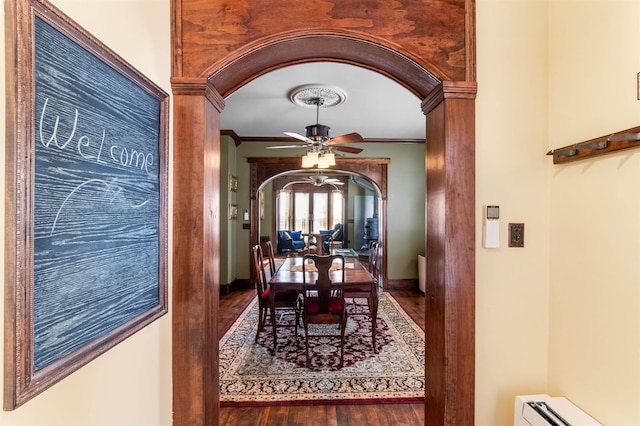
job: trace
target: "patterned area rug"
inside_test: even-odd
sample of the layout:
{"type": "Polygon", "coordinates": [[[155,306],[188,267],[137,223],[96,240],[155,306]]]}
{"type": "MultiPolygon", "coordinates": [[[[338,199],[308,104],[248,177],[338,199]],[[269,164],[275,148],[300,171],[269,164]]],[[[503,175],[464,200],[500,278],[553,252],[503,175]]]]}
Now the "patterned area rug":
{"type": "MultiPolygon", "coordinates": [[[[257,343],[254,342],[257,325],[258,306],[255,298],[220,341],[220,401],[223,406],[290,404],[295,405],[417,402],[424,400],[424,332],[404,311],[388,293],[381,293],[379,302],[377,342],[380,354],[374,354],[371,345],[371,325],[365,300],[356,299],[357,306],[350,305],[345,345],[344,367],[339,370],[339,331],[336,325],[309,327],[309,334],[335,334],[335,337],[311,337],[310,344],[312,367],[306,368],[304,329],[299,327],[297,338],[293,327],[278,327],[278,347],[274,357],[268,353],[273,342],[270,325],[261,332],[257,343]]],[[[278,324],[294,323],[294,315],[285,315],[278,324]]]]}

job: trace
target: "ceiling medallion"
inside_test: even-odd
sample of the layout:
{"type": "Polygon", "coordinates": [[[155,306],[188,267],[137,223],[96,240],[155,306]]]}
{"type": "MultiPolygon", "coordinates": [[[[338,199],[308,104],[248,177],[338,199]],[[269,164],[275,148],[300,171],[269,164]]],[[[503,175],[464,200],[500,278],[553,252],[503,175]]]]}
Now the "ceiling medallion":
{"type": "Polygon", "coordinates": [[[291,90],[289,94],[289,98],[291,102],[299,106],[312,108],[316,108],[319,106],[325,108],[339,105],[345,102],[347,98],[347,95],[345,91],[337,87],[320,84],[309,84],[297,87],[291,90]]]}

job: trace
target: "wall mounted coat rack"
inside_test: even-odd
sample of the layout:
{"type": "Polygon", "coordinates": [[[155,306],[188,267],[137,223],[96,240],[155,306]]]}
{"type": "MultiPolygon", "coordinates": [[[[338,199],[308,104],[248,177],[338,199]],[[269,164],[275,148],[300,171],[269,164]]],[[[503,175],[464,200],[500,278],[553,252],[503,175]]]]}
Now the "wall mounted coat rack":
{"type": "Polygon", "coordinates": [[[553,155],[553,164],[560,164],[584,159],[607,154],[627,149],[640,147],[640,126],[609,135],[600,137],[586,141],[549,151],[546,155],[553,155]]]}

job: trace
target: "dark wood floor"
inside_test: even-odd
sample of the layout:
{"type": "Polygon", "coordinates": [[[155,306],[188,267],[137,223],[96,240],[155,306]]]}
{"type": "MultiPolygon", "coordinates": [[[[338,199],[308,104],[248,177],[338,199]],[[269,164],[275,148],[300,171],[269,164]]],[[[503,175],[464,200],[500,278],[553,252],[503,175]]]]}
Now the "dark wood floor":
{"type": "MultiPolygon", "coordinates": [[[[420,425],[424,424],[424,403],[406,404],[346,405],[302,406],[246,407],[220,408],[219,424],[233,426],[283,425],[290,426],[315,424],[324,426],[341,425],[368,425],[372,426],[383,425],[406,426],[420,425]]],[[[244,309],[255,295],[255,289],[236,291],[220,297],[220,305],[219,334],[222,335],[231,325],[236,318],[244,309]]],[[[390,290],[389,292],[409,314],[414,320],[424,328],[425,312],[425,297],[416,291],[404,290],[390,290]]]]}

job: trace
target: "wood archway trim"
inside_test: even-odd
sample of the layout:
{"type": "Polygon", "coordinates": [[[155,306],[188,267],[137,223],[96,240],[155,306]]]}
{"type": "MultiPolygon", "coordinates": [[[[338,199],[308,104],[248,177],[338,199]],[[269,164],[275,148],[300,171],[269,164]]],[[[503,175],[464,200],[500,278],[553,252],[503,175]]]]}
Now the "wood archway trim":
{"type": "Polygon", "coordinates": [[[432,92],[443,80],[447,80],[447,75],[431,64],[427,64],[428,70],[407,52],[395,50],[366,34],[331,29],[322,31],[294,31],[284,34],[278,34],[268,39],[247,45],[235,53],[233,57],[226,58],[224,63],[215,63],[206,73],[210,72],[209,83],[213,85],[222,96],[226,98],[236,90],[255,78],[281,67],[283,63],[290,65],[311,62],[325,61],[346,63],[373,70],[386,76],[402,85],[422,99],[432,92]]]}
{"type": "MultiPolygon", "coordinates": [[[[251,157],[246,159],[250,164],[250,198],[255,200],[258,189],[268,180],[280,174],[291,171],[300,170],[300,157],[251,157]]],[[[349,172],[361,175],[372,181],[380,190],[380,195],[383,200],[387,200],[387,169],[390,162],[390,158],[336,158],[336,165],[331,169],[334,171],[340,171],[349,172]]]]}
{"type": "MultiPolygon", "coordinates": [[[[250,157],[246,159],[250,164],[250,209],[251,213],[250,228],[250,237],[251,245],[258,244],[260,239],[259,218],[259,209],[257,195],[259,188],[266,182],[272,178],[283,173],[300,169],[300,157],[250,157]]],[[[386,241],[387,211],[387,182],[389,158],[336,158],[336,165],[331,169],[336,171],[350,172],[364,176],[376,185],[380,191],[381,204],[380,209],[380,220],[379,225],[382,230],[379,242],[384,245],[386,241]]],[[[383,254],[382,263],[382,276],[387,272],[387,257],[383,254]]]]}
{"type": "Polygon", "coordinates": [[[431,73],[400,52],[383,57],[363,56],[358,50],[365,43],[342,39],[328,50],[322,41],[329,40],[322,35],[305,37],[270,46],[273,56],[266,59],[259,46],[224,69],[214,70],[207,84],[203,84],[204,77],[172,77],[174,120],[173,262],[172,296],[173,384],[174,425],[217,425],[219,412],[217,316],[219,283],[220,221],[220,113],[224,107],[223,99],[239,87],[269,71],[302,62],[329,60],[361,66],[391,77],[425,99],[422,106],[426,116],[426,175],[427,188],[426,217],[426,254],[428,258],[426,295],[428,316],[425,333],[428,343],[425,352],[426,371],[425,424],[474,424],[475,347],[475,103],[476,83],[464,81],[439,82],[431,73]]]}

